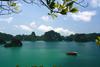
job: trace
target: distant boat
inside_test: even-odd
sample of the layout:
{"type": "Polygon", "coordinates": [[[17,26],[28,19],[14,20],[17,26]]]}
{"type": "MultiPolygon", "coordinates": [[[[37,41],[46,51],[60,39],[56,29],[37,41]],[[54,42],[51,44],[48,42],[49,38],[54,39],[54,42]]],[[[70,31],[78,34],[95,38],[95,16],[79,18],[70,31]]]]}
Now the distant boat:
{"type": "Polygon", "coordinates": [[[72,55],[77,55],[77,52],[68,52],[65,54],[72,55]]]}

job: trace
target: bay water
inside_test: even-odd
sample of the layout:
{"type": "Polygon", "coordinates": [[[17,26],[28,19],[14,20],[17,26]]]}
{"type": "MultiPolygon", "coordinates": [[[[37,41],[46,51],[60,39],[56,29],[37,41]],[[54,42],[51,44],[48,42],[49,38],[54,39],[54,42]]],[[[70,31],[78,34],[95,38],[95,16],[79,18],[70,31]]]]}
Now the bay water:
{"type": "Polygon", "coordinates": [[[65,67],[100,67],[100,47],[94,42],[76,42],[72,41],[74,42],[57,41],[52,42],[46,41],[22,41],[23,45],[22,47],[1,47],[5,44],[1,44],[0,47],[0,67],[16,67],[19,62],[19,67],[23,67],[28,66],[26,67],[36,66],[34,65],[38,66],[38,67],[43,65],[43,67],[53,67],[54,65],[58,67],[60,66],[65,67]],[[66,55],[66,52],[74,52],[72,51],[77,52],[77,56],[71,55],[66,55]]]}

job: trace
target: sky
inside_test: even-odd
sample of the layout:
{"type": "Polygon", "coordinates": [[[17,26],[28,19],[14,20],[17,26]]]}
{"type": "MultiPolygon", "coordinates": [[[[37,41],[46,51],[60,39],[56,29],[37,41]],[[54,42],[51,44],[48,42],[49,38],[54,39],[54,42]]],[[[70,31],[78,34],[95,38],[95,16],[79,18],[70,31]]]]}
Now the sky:
{"type": "MultiPolygon", "coordinates": [[[[72,34],[79,33],[87,33],[85,34],[92,33],[100,33],[100,0],[84,0],[85,1],[81,4],[85,6],[86,6],[88,1],[89,5],[87,8],[82,7],[76,4],[75,3],[73,7],[77,7],[79,6],[79,9],[80,11],[76,13],[69,13],[66,15],[61,15],[56,13],[56,14],[58,17],[53,19],[51,16],[47,15],[48,12],[49,14],[49,10],[44,6],[39,6],[35,4],[28,4],[24,2],[18,4],[18,6],[21,6],[18,9],[19,11],[22,10],[22,12],[18,14],[13,13],[9,15],[0,15],[0,32],[15,35],[13,36],[17,35],[21,34],[21,35],[23,34],[28,35],[32,33],[34,31],[37,36],[41,36],[42,35],[46,32],[51,30],[55,30],[54,31],[59,33],[64,36],[68,36],[72,34]]],[[[78,0],[78,2],[82,1],[82,0],[78,0]]],[[[58,1],[61,2],[61,0],[58,1]]]]}

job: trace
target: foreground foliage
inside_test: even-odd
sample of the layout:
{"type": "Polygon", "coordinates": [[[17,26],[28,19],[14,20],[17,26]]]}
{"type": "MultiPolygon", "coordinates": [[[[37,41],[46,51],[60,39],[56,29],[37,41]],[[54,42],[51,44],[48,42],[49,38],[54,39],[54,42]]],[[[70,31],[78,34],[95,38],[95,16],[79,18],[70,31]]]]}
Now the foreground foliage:
{"type": "MultiPolygon", "coordinates": [[[[16,67],[19,67],[19,63],[18,63],[16,67]]],[[[33,67],[37,67],[39,66],[30,66],[33,67]]],[[[44,67],[42,66],[44,65],[40,66],[39,67],[44,67]]],[[[53,67],[57,67],[57,66],[53,66],[53,67]]],[[[61,66],[59,66],[59,67],[63,67],[61,66]]],[[[26,65],[25,67],[27,67],[26,65]]]]}
{"type": "Polygon", "coordinates": [[[73,7],[73,5],[77,0],[74,1],[70,0],[62,0],[63,3],[58,2],[60,1],[52,0],[46,0],[46,4],[45,5],[50,11],[51,12],[47,14],[50,15],[51,15],[53,19],[55,19],[53,18],[58,16],[53,13],[60,13],[62,15],[67,15],[68,12],[75,13],[76,13],[80,10],[77,9],[80,7],[73,7]]]}
{"type": "MultiPolygon", "coordinates": [[[[78,8],[80,7],[73,7],[73,4],[76,4],[83,7],[87,7],[88,5],[88,4],[87,2],[87,6],[83,6],[82,3],[83,2],[85,1],[83,0],[81,2],[77,2],[77,0],[60,0],[62,1],[58,0],[21,0],[28,4],[35,4],[39,6],[44,6],[50,10],[50,14],[49,12],[48,15],[52,16],[53,20],[55,16],[56,17],[58,16],[54,13],[58,13],[62,15],[67,15],[68,12],[72,13],[76,13],[80,10],[78,8]]],[[[1,2],[5,1],[7,1],[7,4],[3,5],[5,4],[3,4],[1,3],[0,6],[2,10],[1,9],[0,11],[1,11],[0,14],[1,15],[5,15],[13,13],[19,13],[23,10],[18,10],[19,6],[17,6],[18,3],[22,3],[21,2],[20,0],[13,0],[15,1],[11,0],[1,0],[1,2]],[[9,13],[4,14],[6,13],[2,13],[4,10],[8,12],[9,13]],[[4,6],[5,6],[7,7],[5,8],[4,6]]]]}
{"type": "Polygon", "coordinates": [[[95,41],[99,47],[100,45],[100,35],[97,40],[96,38],[95,41]]]}

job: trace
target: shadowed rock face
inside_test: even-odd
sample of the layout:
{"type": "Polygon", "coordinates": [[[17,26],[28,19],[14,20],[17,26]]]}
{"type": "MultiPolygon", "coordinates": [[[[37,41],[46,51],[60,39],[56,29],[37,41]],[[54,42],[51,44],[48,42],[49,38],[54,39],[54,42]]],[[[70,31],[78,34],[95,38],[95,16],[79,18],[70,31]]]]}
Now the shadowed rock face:
{"type": "Polygon", "coordinates": [[[30,34],[34,37],[36,37],[35,32],[33,32],[30,34]]]}
{"type": "Polygon", "coordinates": [[[70,37],[68,37],[64,40],[67,41],[72,41],[74,40],[70,37]]]}
{"type": "Polygon", "coordinates": [[[13,38],[11,42],[12,43],[7,43],[3,46],[5,47],[16,46],[22,46],[22,45],[21,41],[15,38],[13,38]]]}
{"type": "Polygon", "coordinates": [[[87,37],[86,39],[85,34],[78,34],[75,38],[74,40],[77,42],[88,42],[87,37]]]}
{"type": "Polygon", "coordinates": [[[45,32],[44,36],[44,40],[47,41],[62,41],[62,36],[58,33],[52,30],[51,31],[45,32]]]}
{"type": "Polygon", "coordinates": [[[0,37],[0,44],[5,44],[6,42],[2,39],[0,37]]]}

